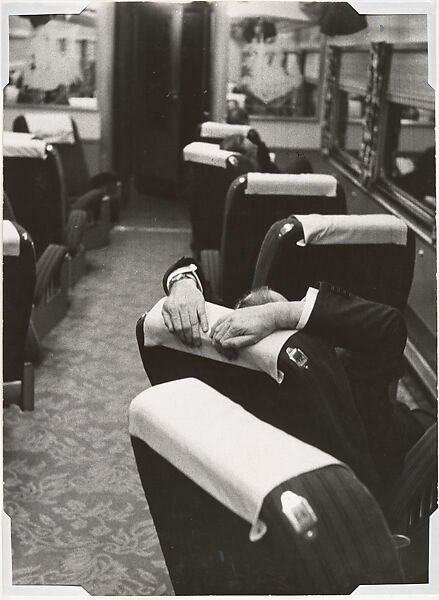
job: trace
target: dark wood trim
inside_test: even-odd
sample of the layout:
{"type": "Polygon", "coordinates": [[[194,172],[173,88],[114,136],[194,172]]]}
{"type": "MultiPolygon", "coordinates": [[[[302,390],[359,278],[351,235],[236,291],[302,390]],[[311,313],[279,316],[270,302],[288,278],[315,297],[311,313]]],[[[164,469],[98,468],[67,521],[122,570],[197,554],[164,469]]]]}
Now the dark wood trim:
{"type": "Polygon", "coordinates": [[[341,53],[362,52],[370,52],[370,45],[368,44],[362,45],[364,44],[360,44],[349,46],[334,44],[329,44],[329,46],[333,46],[337,48],[339,48],[341,53]]]}
{"type": "Polygon", "coordinates": [[[297,117],[287,116],[265,115],[249,114],[249,118],[252,120],[270,121],[279,122],[302,122],[306,123],[319,122],[318,115],[314,117],[297,117]]]}
{"type": "Polygon", "coordinates": [[[408,52],[412,51],[415,52],[419,52],[428,51],[428,42],[406,42],[408,43],[395,44],[391,44],[392,51],[401,52],[408,52]]]}
{"type": "Polygon", "coordinates": [[[386,97],[387,101],[392,103],[410,106],[414,106],[428,110],[435,110],[435,104],[434,99],[430,100],[424,96],[417,97],[409,94],[405,95],[396,95],[386,91],[386,97]]]}

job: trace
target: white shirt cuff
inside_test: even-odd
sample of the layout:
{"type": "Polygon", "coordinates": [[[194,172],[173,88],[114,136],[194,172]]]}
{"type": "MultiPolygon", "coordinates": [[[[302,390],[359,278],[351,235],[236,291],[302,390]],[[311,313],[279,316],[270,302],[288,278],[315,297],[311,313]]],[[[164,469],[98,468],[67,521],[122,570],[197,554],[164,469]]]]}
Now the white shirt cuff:
{"type": "Polygon", "coordinates": [[[296,327],[297,330],[303,329],[306,325],[314,307],[317,297],[318,293],[318,289],[310,287],[307,292],[305,299],[304,309],[303,307],[302,313],[296,327]]]}
{"type": "Polygon", "coordinates": [[[195,278],[196,284],[199,290],[203,293],[203,288],[200,280],[196,272],[198,267],[194,264],[190,264],[183,267],[178,268],[171,273],[168,277],[166,283],[166,289],[169,294],[169,286],[170,282],[175,276],[179,274],[190,273],[195,278]]]}

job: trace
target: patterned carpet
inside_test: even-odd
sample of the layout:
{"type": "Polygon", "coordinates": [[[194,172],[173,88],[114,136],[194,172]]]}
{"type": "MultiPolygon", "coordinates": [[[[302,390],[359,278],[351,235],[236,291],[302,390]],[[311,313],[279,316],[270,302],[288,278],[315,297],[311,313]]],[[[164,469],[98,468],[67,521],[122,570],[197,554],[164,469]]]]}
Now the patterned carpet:
{"type": "Polygon", "coordinates": [[[137,351],[135,339],[135,324],[139,315],[162,295],[160,277],[169,264],[188,250],[189,237],[186,217],[180,205],[158,201],[139,204],[139,198],[118,227],[112,231],[110,246],[88,253],[89,271],[75,288],[68,315],[44,340],[45,358],[36,371],[36,403],[34,413],[23,413],[15,405],[4,410],[4,508],[12,519],[13,584],[80,585],[92,595],[155,595],[174,594],[135,466],[127,425],[127,409],[132,398],[148,385],[137,351]],[[153,227],[178,227],[173,232],[153,227]],[[160,217],[152,219],[155,203],[160,217]]]}

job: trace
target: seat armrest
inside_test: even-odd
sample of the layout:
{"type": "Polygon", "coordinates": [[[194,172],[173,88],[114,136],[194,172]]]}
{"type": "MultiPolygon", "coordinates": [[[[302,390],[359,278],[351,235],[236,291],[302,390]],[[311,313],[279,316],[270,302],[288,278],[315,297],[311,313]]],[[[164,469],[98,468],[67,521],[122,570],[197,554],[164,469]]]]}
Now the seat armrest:
{"type": "Polygon", "coordinates": [[[74,204],[75,209],[89,210],[95,208],[100,203],[104,196],[104,192],[99,189],[94,189],[87,192],[78,198],[76,200],[74,204]]]}
{"type": "Polygon", "coordinates": [[[116,183],[121,181],[121,177],[117,172],[113,171],[103,171],[91,177],[90,182],[92,187],[94,188],[109,184],[110,183],[116,183]]]}

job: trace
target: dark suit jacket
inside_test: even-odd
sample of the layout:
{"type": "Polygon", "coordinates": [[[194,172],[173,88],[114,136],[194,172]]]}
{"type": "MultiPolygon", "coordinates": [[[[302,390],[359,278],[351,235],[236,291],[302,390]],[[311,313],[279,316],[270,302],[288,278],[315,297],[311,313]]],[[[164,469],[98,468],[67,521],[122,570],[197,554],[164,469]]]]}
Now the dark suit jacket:
{"type": "MultiPolygon", "coordinates": [[[[145,368],[153,384],[189,376],[197,377],[244,406],[260,418],[333,455],[349,465],[363,482],[376,494],[387,480],[397,474],[407,451],[423,433],[422,426],[414,419],[405,405],[391,403],[387,386],[401,374],[402,356],[406,340],[406,327],[401,313],[393,308],[359,298],[342,289],[327,283],[320,283],[316,303],[305,327],[286,342],[279,356],[279,368],[286,375],[281,386],[264,375],[222,363],[211,365],[211,361],[165,349],[156,352],[143,348],[143,336],[138,332],[139,345],[145,368]],[[294,348],[299,348],[307,359],[306,367],[298,365],[292,358],[294,348]],[[343,365],[336,355],[334,347],[341,347],[347,350],[343,365]]],[[[166,272],[163,282],[167,294],[166,282],[170,273],[178,267],[197,262],[190,258],[182,258],[166,272]]],[[[207,284],[199,267],[197,273],[209,300],[207,284]]]]}

